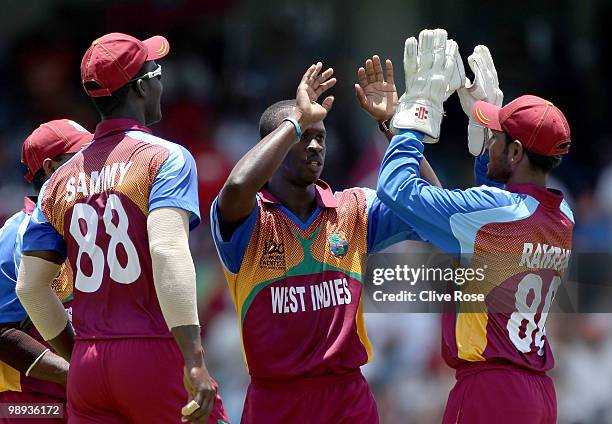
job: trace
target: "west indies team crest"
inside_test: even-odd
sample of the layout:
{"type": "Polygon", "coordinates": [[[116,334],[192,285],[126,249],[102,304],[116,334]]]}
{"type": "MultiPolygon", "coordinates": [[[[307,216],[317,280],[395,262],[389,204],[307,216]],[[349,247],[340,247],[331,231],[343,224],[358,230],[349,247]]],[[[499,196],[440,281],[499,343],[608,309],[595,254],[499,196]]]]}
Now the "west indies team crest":
{"type": "Polygon", "coordinates": [[[334,256],[341,257],[345,256],[348,251],[348,242],[344,231],[339,231],[339,232],[331,234],[328,239],[329,239],[330,247],[331,252],[334,256]]]}

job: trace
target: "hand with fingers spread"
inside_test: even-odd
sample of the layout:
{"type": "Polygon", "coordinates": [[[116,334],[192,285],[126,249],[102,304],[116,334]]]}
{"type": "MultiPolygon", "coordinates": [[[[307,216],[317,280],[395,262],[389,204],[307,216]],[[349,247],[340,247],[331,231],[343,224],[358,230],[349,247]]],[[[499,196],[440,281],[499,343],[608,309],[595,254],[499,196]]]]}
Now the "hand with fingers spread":
{"type": "Polygon", "coordinates": [[[299,123],[303,131],[311,124],[323,120],[331,109],[333,104],[334,96],[327,96],[320,105],[317,101],[321,94],[333,87],[337,82],[336,78],[331,78],[334,69],[330,68],[321,73],[322,63],[319,62],[309,67],[303,76],[296,93],[296,107],[293,113],[294,117],[299,123]]]}
{"type": "Polygon", "coordinates": [[[413,37],[406,40],[404,55],[404,65],[406,84],[406,91],[402,96],[392,121],[392,128],[396,131],[402,129],[409,129],[416,130],[425,134],[424,142],[433,143],[438,142],[443,114],[443,102],[464,83],[465,76],[462,62],[458,52],[457,43],[453,40],[448,40],[446,31],[442,29],[424,30],[419,34],[419,42],[413,37]]]}
{"type": "Polygon", "coordinates": [[[475,156],[479,156],[484,150],[485,143],[489,137],[489,133],[487,129],[477,124],[472,115],[472,109],[475,102],[481,100],[493,104],[497,106],[501,106],[503,101],[503,93],[499,87],[499,82],[497,72],[489,49],[483,45],[479,45],[475,47],[473,54],[468,57],[468,64],[475,75],[473,82],[466,78],[465,81],[465,86],[457,90],[463,110],[469,119],[468,130],[468,145],[470,153],[475,156]]]}
{"type": "Polygon", "coordinates": [[[391,60],[387,59],[385,63],[386,73],[386,81],[379,55],[374,55],[371,59],[367,59],[364,67],[358,68],[358,75],[359,83],[355,85],[356,95],[362,109],[374,118],[377,122],[381,123],[389,119],[394,115],[398,101],[397,93],[394,81],[393,66],[391,60]]]}

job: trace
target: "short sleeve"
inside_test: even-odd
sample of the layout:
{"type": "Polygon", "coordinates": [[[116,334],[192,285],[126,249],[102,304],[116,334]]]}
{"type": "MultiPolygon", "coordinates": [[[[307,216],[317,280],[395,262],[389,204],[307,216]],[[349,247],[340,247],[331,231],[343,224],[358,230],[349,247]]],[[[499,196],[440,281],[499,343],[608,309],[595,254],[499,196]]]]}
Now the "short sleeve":
{"type": "Polygon", "coordinates": [[[26,312],[18,299],[15,291],[17,270],[19,265],[20,255],[18,239],[20,231],[27,225],[29,218],[25,213],[21,212],[8,219],[0,230],[0,324],[22,321],[26,316],[26,312]]]}
{"type": "Polygon", "coordinates": [[[218,196],[213,202],[211,208],[211,228],[218,254],[225,268],[234,274],[238,273],[244,256],[252,235],[259,213],[259,206],[256,205],[246,219],[233,232],[229,240],[225,241],[221,234],[218,212],[218,196]]]}
{"type": "Polygon", "coordinates": [[[374,253],[384,249],[393,244],[406,240],[422,240],[410,225],[400,218],[379,199],[374,190],[367,188],[362,188],[366,195],[368,220],[368,253],[374,253]]]}
{"type": "Polygon", "coordinates": [[[152,185],[149,200],[149,212],[155,209],[166,207],[171,207],[185,210],[190,213],[190,230],[195,228],[200,222],[200,216],[198,196],[198,182],[197,171],[194,158],[185,148],[173,143],[168,143],[169,154],[158,170],[152,185]]]}
{"type": "Polygon", "coordinates": [[[66,259],[66,243],[62,236],[47,219],[42,211],[41,206],[44,188],[39,197],[37,205],[32,214],[22,239],[22,252],[39,251],[53,251],[59,254],[62,258],[66,259]]]}

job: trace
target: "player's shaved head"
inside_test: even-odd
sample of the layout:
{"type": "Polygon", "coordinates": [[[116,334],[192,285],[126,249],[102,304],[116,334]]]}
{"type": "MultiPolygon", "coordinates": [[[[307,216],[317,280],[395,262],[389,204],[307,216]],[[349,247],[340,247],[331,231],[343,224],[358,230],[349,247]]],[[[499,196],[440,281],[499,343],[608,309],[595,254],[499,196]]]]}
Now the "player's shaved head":
{"type": "Polygon", "coordinates": [[[294,99],[290,100],[284,100],[274,103],[265,110],[261,116],[259,124],[259,128],[260,138],[262,139],[276,129],[282,122],[284,118],[288,117],[295,107],[296,103],[294,99]]]}

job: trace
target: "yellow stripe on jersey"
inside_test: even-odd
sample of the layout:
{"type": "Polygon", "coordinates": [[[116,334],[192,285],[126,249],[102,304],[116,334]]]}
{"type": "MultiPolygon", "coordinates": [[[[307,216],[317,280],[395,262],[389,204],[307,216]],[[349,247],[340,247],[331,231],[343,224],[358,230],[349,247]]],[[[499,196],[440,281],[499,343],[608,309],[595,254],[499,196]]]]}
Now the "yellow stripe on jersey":
{"type": "Polygon", "coordinates": [[[14,391],[21,392],[20,375],[19,371],[11,367],[5,363],[0,361],[0,392],[10,391],[14,391]]]}
{"type": "Polygon", "coordinates": [[[365,348],[368,356],[367,362],[369,363],[372,359],[373,355],[373,350],[372,345],[368,337],[362,307],[362,298],[360,298],[359,303],[358,309],[356,317],[356,323],[358,335],[361,342],[365,348]]]}
{"type": "Polygon", "coordinates": [[[485,312],[471,312],[467,313],[463,312],[456,315],[455,335],[459,358],[468,361],[484,361],[483,353],[487,345],[487,334],[486,329],[489,315],[485,312]]]}

